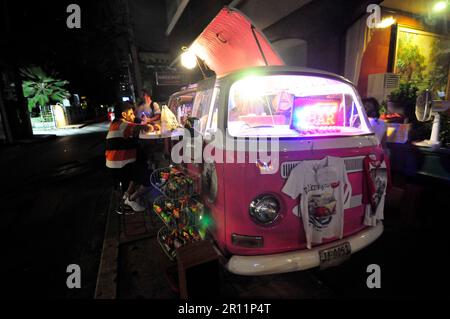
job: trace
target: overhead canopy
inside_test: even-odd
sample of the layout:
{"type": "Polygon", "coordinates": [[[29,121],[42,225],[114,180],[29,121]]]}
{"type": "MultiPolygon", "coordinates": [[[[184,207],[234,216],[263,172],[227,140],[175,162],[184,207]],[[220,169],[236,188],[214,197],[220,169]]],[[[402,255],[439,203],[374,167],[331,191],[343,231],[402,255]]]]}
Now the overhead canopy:
{"type": "Polygon", "coordinates": [[[203,60],[204,60],[208,67],[215,71],[217,76],[220,77],[233,71],[248,67],[261,66],[267,65],[284,65],[283,61],[271,46],[269,42],[261,32],[255,28],[252,31],[252,25],[251,21],[237,10],[229,8],[224,8],[219,13],[192,44],[189,50],[203,60]],[[255,40],[255,35],[258,40],[255,40]],[[258,46],[259,41],[260,49],[258,46]]]}

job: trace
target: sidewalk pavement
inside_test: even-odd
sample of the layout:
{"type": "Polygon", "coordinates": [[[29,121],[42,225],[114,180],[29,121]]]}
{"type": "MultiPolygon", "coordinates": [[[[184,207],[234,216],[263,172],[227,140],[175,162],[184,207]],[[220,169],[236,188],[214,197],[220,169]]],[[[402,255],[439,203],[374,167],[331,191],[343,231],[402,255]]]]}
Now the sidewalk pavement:
{"type": "MultiPolygon", "coordinates": [[[[97,299],[178,299],[177,263],[170,261],[159,245],[157,239],[157,234],[163,225],[160,219],[152,211],[152,201],[158,194],[153,190],[145,197],[149,200],[145,203],[147,208],[145,212],[131,215],[119,215],[115,212],[121,199],[120,193],[113,191],[109,213],[100,269],[98,275],[96,295],[97,299]]],[[[313,298],[329,298],[335,295],[308,271],[277,275],[248,277],[234,275],[221,268],[221,298],[271,298],[290,299],[313,298]]]]}
{"type": "Polygon", "coordinates": [[[147,202],[147,208],[145,212],[128,215],[118,215],[116,210],[121,200],[121,194],[117,191],[113,191],[111,198],[111,205],[109,211],[101,262],[97,282],[95,299],[172,299],[178,298],[165,276],[166,269],[176,266],[165,256],[156,239],[158,231],[163,225],[157,216],[150,211],[151,200],[147,202]]]}
{"type": "Polygon", "coordinates": [[[109,127],[109,122],[102,122],[100,123],[89,123],[73,125],[69,125],[62,128],[50,129],[33,129],[33,135],[48,135],[65,136],[82,134],[86,134],[98,132],[107,132],[109,127]]]}
{"type": "MultiPolygon", "coordinates": [[[[158,217],[148,210],[141,214],[129,215],[118,215],[111,209],[109,227],[117,230],[115,239],[109,238],[105,240],[106,251],[111,250],[108,246],[113,246],[113,253],[104,251],[102,261],[97,288],[96,298],[103,299],[178,299],[177,264],[169,260],[162,250],[157,241],[157,232],[163,226],[158,217]],[[115,240],[115,244],[110,243],[115,240]]],[[[222,267],[221,272],[221,298],[258,299],[277,299],[328,298],[335,297],[333,293],[309,272],[299,272],[267,276],[244,277],[231,274],[222,267]]]]}

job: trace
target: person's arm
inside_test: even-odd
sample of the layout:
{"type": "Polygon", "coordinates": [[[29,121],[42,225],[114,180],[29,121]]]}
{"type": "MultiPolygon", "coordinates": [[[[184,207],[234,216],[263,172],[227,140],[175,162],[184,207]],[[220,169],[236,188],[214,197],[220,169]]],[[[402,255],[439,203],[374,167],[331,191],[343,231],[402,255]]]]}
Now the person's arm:
{"type": "Polygon", "coordinates": [[[155,115],[155,116],[148,119],[149,123],[152,123],[160,121],[161,116],[162,115],[159,114],[155,115]]]}
{"type": "Polygon", "coordinates": [[[158,103],[155,102],[153,105],[154,107],[154,112],[153,117],[148,118],[148,122],[151,123],[155,122],[160,120],[161,116],[161,110],[158,104],[158,103]]]}
{"type": "Polygon", "coordinates": [[[139,124],[140,123],[135,123],[127,122],[127,127],[125,132],[125,136],[130,138],[134,136],[136,136],[140,134],[140,131],[144,130],[149,127],[149,125],[145,123],[139,124]]]}

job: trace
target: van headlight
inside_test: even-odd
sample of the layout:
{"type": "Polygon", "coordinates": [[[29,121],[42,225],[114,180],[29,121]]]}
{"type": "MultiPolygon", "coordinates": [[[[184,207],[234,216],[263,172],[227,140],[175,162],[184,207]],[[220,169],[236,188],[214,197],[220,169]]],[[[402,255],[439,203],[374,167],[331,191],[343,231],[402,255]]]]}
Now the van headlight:
{"type": "Polygon", "coordinates": [[[270,195],[261,195],[254,199],[251,203],[249,209],[249,213],[253,221],[258,224],[265,226],[269,226],[273,224],[277,221],[280,216],[280,204],[278,200],[274,196],[270,195]]]}

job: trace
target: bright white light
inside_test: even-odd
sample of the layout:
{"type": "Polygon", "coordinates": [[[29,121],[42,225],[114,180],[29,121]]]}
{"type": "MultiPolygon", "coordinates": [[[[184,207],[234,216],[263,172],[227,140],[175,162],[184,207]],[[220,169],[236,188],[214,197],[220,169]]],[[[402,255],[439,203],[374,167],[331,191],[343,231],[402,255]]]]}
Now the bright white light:
{"type": "Polygon", "coordinates": [[[237,91],[238,89],[240,95],[247,99],[253,99],[261,97],[264,93],[264,78],[253,76],[251,76],[237,82],[237,91]]]}
{"type": "Polygon", "coordinates": [[[445,1],[440,1],[436,3],[433,8],[433,11],[438,12],[445,10],[447,7],[447,2],[445,1]]]}
{"type": "Polygon", "coordinates": [[[381,22],[376,25],[376,28],[386,28],[392,26],[397,21],[392,17],[385,17],[381,22]]]}
{"type": "Polygon", "coordinates": [[[190,52],[189,51],[185,51],[187,52],[182,53],[181,58],[181,63],[185,68],[189,69],[193,69],[196,67],[197,63],[196,56],[190,52]]]}

